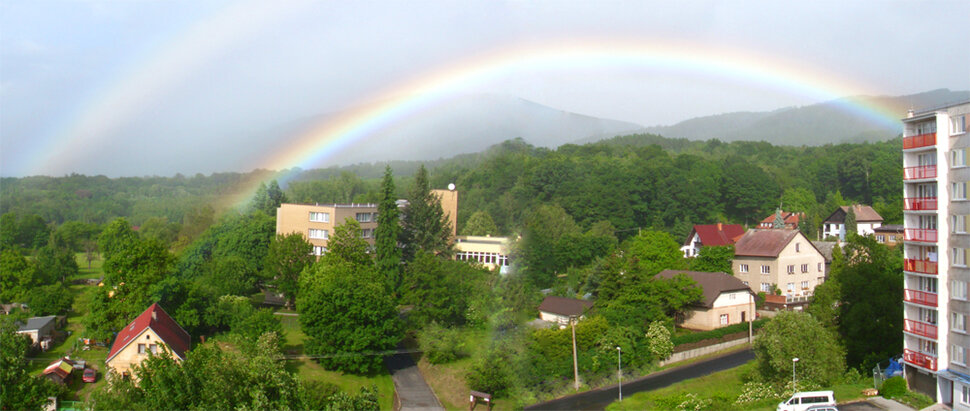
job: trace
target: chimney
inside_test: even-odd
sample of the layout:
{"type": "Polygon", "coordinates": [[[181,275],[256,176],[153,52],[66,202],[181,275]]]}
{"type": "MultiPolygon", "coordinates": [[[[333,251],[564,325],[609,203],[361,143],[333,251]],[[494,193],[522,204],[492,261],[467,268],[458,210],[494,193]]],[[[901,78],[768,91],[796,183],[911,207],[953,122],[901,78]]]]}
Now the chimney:
{"type": "Polygon", "coordinates": [[[157,320],[157,316],[156,311],[153,310],[151,313],[152,320],[155,321],[157,320]]]}
{"type": "Polygon", "coordinates": [[[718,231],[722,231],[722,223],[719,222],[717,225],[717,227],[718,231]]]}
{"type": "Polygon", "coordinates": [[[907,118],[910,118],[914,117],[915,112],[912,108],[907,111],[907,118]]]}

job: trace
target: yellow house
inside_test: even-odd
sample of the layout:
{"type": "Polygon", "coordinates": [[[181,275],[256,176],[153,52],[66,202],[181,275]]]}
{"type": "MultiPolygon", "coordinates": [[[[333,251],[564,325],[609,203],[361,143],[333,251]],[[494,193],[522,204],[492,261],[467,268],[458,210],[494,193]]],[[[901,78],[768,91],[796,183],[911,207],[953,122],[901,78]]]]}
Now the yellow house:
{"type": "Polygon", "coordinates": [[[695,281],[702,289],[703,295],[700,301],[696,302],[686,314],[681,325],[686,328],[698,330],[710,330],[730,325],[752,321],[756,309],[754,295],[750,288],[737,278],[722,272],[701,272],[677,270],[664,270],[656,275],[660,278],[671,279],[678,274],[683,274],[695,281]]]}
{"type": "Polygon", "coordinates": [[[153,304],[149,308],[119,332],[108,354],[105,362],[108,368],[123,376],[130,376],[133,365],[138,364],[150,354],[160,353],[164,346],[168,348],[176,360],[184,360],[190,345],[190,335],[157,304],[153,304]]]}
{"type": "Polygon", "coordinates": [[[771,292],[773,287],[778,287],[786,297],[804,299],[812,295],[815,287],[825,281],[825,258],[812,242],[797,230],[771,229],[755,229],[747,232],[735,245],[735,257],[732,263],[734,276],[755,291],[771,292]]]}

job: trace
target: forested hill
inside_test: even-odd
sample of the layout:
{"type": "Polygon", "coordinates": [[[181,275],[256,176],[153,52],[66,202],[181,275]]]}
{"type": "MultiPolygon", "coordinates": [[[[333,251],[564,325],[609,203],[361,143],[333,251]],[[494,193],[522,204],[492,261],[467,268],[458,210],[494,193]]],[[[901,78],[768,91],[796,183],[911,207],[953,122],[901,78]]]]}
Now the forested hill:
{"type": "MultiPolygon", "coordinates": [[[[559,204],[584,230],[606,220],[618,231],[650,227],[663,229],[679,236],[687,233],[691,225],[721,221],[755,225],[783,202],[785,210],[807,211],[816,225],[837,205],[853,202],[872,204],[888,223],[901,221],[901,139],[884,142],[803,147],[777,146],[762,142],[687,141],[644,134],[617,137],[588,145],[565,145],[555,150],[534,147],[520,140],[509,140],[484,152],[430,162],[432,186],[443,187],[454,181],[460,191],[459,230],[474,211],[488,211],[502,233],[516,232],[539,204],[559,204]]],[[[0,184],[0,213],[36,214],[49,223],[76,221],[102,224],[116,217],[127,217],[135,226],[158,216],[173,224],[182,224],[201,209],[225,207],[227,198],[253,179],[271,179],[266,170],[247,173],[226,173],[189,177],[108,178],[87,176],[4,178],[0,184]]],[[[368,202],[377,200],[378,177],[385,164],[366,165],[305,171],[283,187],[291,202],[368,202]]],[[[396,162],[391,165],[398,177],[398,192],[403,196],[417,162],[396,162]]]]}
{"type": "Polygon", "coordinates": [[[895,137],[901,133],[901,124],[895,123],[887,125],[845,110],[844,106],[869,106],[886,107],[898,118],[904,118],[908,109],[924,109],[958,101],[970,100],[970,91],[952,91],[948,89],[939,89],[926,92],[903,96],[853,97],[817,104],[799,107],[789,107],[767,112],[738,112],[693,118],[673,125],[649,127],[642,132],[678,138],[697,140],[718,139],[724,141],[763,141],[784,145],[816,145],[847,142],[884,141],[895,137]]]}

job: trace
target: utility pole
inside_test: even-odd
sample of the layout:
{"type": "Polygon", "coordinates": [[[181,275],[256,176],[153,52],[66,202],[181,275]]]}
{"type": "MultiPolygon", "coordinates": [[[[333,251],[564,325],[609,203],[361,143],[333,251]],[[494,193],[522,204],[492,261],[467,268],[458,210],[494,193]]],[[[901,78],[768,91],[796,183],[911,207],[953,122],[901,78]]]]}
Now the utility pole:
{"type": "Polygon", "coordinates": [[[577,392],[580,386],[578,375],[577,349],[576,342],[576,333],[575,324],[578,316],[570,316],[570,321],[572,329],[573,358],[574,362],[574,387],[577,392]]]}
{"type": "Polygon", "coordinates": [[[622,401],[622,377],[621,354],[621,347],[617,345],[618,355],[618,385],[619,401],[622,401]]]}

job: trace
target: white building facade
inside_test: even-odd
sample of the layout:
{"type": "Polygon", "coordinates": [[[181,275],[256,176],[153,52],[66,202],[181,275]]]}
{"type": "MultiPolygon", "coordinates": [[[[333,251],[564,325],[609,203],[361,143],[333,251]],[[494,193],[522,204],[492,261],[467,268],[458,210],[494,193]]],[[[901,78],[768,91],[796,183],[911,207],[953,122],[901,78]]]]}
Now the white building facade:
{"type": "Polygon", "coordinates": [[[970,410],[970,369],[967,365],[970,348],[967,319],[970,315],[968,288],[970,281],[970,234],[967,230],[967,221],[970,216],[970,203],[967,196],[970,169],[967,165],[967,151],[970,146],[970,135],[967,131],[967,123],[970,119],[970,101],[917,113],[911,113],[904,121],[903,161],[904,173],[904,351],[905,373],[910,389],[924,393],[957,410],[970,410]]]}

